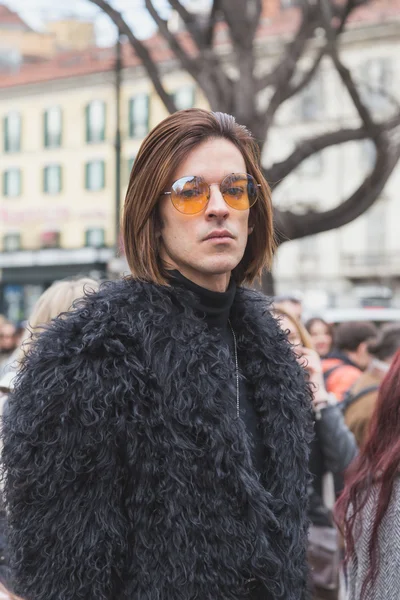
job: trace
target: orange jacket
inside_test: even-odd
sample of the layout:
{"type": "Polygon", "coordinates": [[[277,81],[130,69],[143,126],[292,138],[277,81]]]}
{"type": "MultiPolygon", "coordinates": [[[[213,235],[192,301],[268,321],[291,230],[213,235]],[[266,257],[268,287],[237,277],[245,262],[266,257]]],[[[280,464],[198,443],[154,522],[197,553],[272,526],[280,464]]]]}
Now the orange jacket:
{"type": "Polygon", "coordinates": [[[322,366],[325,380],[325,384],[327,391],[335,395],[340,403],[343,399],[345,394],[352,386],[362,373],[362,372],[358,367],[344,363],[342,359],[338,358],[327,358],[322,360],[322,366]],[[332,370],[329,374],[328,372],[332,370]]]}

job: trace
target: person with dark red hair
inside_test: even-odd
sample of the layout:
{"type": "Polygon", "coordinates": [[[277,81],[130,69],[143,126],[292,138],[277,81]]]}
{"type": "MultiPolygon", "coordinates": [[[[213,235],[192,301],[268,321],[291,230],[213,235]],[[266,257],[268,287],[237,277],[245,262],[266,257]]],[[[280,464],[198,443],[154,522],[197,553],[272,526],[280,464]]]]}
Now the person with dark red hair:
{"type": "Polygon", "coordinates": [[[399,600],[400,596],[400,408],[400,351],[398,351],[390,369],[381,385],[375,412],[372,418],[368,437],[359,454],[347,472],[345,488],[336,505],[336,519],[343,532],[346,545],[346,555],[345,560],[348,585],[348,600],[399,600]]]}

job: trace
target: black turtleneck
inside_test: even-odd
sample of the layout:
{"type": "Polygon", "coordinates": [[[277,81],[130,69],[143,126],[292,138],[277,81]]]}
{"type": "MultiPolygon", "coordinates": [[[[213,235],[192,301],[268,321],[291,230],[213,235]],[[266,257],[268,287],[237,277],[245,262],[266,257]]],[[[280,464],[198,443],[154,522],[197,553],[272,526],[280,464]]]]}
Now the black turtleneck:
{"type": "MultiPolygon", "coordinates": [[[[226,292],[217,292],[201,287],[185,277],[177,269],[169,272],[171,285],[183,287],[195,295],[188,298],[188,303],[206,322],[209,328],[218,328],[221,333],[221,341],[229,347],[230,352],[234,357],[234,342],[232,333],[228,322],[232,305],[236,294],[236,284],[232,277],[226,292]]],[[[253,463],[259,474],[263,468],[264,456],[261,433],[257,427],[258,419],[251,399],[251,387],[242,375],[239,388],[240,398],[240,412],[253,446],[252,451],[253,463]]],[[[234,397],[231,402],[236,402],[234,397]]]]}

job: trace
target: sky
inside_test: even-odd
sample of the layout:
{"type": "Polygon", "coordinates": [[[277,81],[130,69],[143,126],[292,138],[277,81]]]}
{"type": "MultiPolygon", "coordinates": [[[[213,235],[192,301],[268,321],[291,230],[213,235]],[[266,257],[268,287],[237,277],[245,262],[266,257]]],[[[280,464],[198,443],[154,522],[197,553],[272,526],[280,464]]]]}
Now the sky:
{"type": "MultiPolygon", "coordinates": [[[[105,14],[88,0],[69,0],[63,3],[52,0],[0,0],[4,4],[17,13],[33,28],[39,30],[44,30],[46,21],[69,17],[92,20],[95,24],[97,43],[103,46],[114,44],[116,37],[116,27],[105,14]]],[[[144,0],[109,0],[113,7],[120,10],[139,38],[147,38],[155,29],[154,23],[144,7],[144,0]]],[[[155,5],[165,17],[168,13],[168,0],[154,0],[155,5]]]]}

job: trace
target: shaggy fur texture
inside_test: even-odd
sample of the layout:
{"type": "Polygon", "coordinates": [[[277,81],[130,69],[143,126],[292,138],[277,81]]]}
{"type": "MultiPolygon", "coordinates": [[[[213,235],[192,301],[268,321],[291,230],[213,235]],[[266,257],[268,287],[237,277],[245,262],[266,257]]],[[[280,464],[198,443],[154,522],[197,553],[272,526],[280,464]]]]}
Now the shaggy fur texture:
{"type": "Polygon", "coordinates": [[[266,458],[261,480],[251,465],[249,440],[242,421],[235,418],[234,365],[228,351],[187,304],[187,291],[130,280],[109,284],[80,302],[75,311],[55,321],[34,346],[17,383],[5,425],[3,454],[7,506],[10,518],[10,541],[18,593],[30,600],[240,600],[248,597],[246,579],[254,576],[261,584],[260,599],[300,600],[306,596],[305,550],[308,447],[311,429],[310,396],[303,375],[284,336],[267,310],[265,297],[249,291],[238,290],[230,319],[238,337],[239,364],[251,388],[263,432],[266,458]]]}

